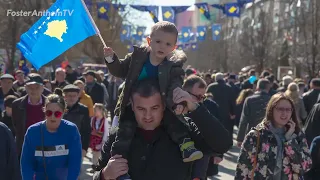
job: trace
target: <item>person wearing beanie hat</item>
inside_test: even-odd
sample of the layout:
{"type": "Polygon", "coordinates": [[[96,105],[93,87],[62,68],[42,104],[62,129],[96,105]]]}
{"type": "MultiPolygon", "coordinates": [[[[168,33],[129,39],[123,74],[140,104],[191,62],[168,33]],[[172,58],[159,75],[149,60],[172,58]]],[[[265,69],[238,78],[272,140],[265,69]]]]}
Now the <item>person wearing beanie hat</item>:
{"type": "Polygon", "coordinates": [[[1,122],[3,122],[11,131],[13,135],[14,138],[15,136],[15,130],[13,125],[11,115],[12,117],[12,106],[13,100],[14,102],[17,98],[17,97],[13,95],[11,95],[7,96],[4,100],[4,106],[5,110],[2,112],[1,117],[1,122]]]}

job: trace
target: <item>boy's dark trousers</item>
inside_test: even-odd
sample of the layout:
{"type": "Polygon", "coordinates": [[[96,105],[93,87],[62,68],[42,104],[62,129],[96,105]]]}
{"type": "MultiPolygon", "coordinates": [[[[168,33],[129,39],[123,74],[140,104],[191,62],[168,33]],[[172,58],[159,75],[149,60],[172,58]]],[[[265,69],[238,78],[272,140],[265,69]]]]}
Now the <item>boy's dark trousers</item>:
{"type": "MultiPolygon", "coordinates": [[[[123,114],[119,119],[119,129],[118,129],[116,138],[112,145],[111,151],[111,155],[113,156],[117,154],[127,159],[130,146],[135,133],[137,127],[137,123],[133,117],[134,117],[134,113],[131,108],[131,107],[128,106],[123,114]]],[[[164,115],[162,120],[162,124],[173,141],[178,145],[182,144],[184,143],[184,139],[189,137],[188,130],[187,126],[182,123],[178,118],[176,118],[178,117],[168,110],[164,110],[164,115]]]]}

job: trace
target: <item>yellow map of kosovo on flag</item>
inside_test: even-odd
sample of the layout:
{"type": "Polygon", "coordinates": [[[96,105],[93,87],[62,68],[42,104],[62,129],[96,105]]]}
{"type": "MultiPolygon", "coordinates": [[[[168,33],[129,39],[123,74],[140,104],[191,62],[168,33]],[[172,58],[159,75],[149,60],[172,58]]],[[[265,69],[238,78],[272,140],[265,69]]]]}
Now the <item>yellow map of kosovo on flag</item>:
{"type": "Polygon", "coordinates": [[[47,30],[44,33],[44,34],[49,36],[53,38],[57,38],[60,42],[63,42],[62,35],[65,33],[67,33],[67,24],[65,20],[53,20],[55,21],[48,22],[47,26],[48,26],[47,30]]]}

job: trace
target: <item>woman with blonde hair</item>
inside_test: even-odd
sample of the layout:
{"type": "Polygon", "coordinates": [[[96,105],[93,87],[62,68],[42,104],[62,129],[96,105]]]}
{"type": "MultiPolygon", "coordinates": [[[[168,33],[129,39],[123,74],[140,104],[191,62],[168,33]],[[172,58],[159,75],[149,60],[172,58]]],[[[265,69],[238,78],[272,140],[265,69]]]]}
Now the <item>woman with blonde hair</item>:
{"type": "Polygon", "coordinates": [[[289,97],[282,93],[273,95],[269,102],[266,109],[266,115],[263,121],[249,132],[246,136],[241,148],[240,154],[238,160],[235,179],[238,180],[248,179],[255,180],[267,179],[282,180],[298,180],[303,178],[304,173],[308,171],[311,168],[312,162],[309,151],[307,141],[304,134],[301,130],[296,116],[294,103],[292,101],[289,97]]]}
{"type": "Polygon", "coordinates": [[[300,126],[302,126],[303,122],[307,116],[307,112],[306,112],[303,100],[300,96],[299,91],[299,86],[295,83],[294,82],[289,84],[287,90],[285,91],[285,95],[286,95],[292,99],[295,107],[296,113],[300,126]]]}
{"type": "Polygon", "coordinates": [[[236,101],[236,125],[238,128],[240,120],[242,111],[243,109],[243,105],[247,97],[248,97],[254,94],[254,91],[251,89],[245,89],[241,91],[236,101]]]}

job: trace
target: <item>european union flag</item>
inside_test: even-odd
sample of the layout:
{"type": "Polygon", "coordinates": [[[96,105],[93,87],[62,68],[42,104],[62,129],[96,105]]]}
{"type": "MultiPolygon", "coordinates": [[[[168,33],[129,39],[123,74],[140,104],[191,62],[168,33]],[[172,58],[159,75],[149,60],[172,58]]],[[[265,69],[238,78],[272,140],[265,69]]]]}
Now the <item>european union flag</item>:
{"type": "Polygon", "coordinates": [[[215,41],[219,40],[221,35],[220,36],[221,32],[221,25],[217,24],[213,24],[211,28],[212,28],[212,39],[215,41]]]}
{"type": "Polygon", "coordinates": [[[201,14],[202,14],[209,20],[211,19],[209,7],[208,3],[196,3],[195,5],[197,6],[201,14]]]}
{"type": "Polygon", "coordinates": [[[112,4],[114,8],[115,9],[119,11],[120,12],[126,11],[125,10],[126,5],[118,4],[112,4]]]}
{"type": "Polygon", "coordinates": [[[149,12],[150,15],[154,22],[157,23],[158,21],[158,8],[160,7],[156,6],[147,6],[133,5],[129,5],[133,8],[140,11],[149,12]]]}
{"type": "Polygon", "coordinates": [[[37,70],[41,67],[54,59],[73,46],[91,36],[98,34],[99,32],[91,18],[85,4],[80,0],[57,0],[47,11],[28,31],[21,35],[20,41],[17,45],[24,57],[32,63],[37,70]]]}
{"type": "Polygon", "coordinates": [[[197,26],[197,40],[200,41],[204,41],[206,37],[206,26],[197,26]]]}
{"type": "Polygon", "coordinates": [[[226,3],[225,6],[225,13],[227,16],[234,17],[240,17],[240,7],[238,3],[226,3]]]}
{"type": "Polygon", "coordinates": [[[182,27],[181,29],[182,39],[183,44],[184,43],[189,41],[191,37],[192,27],[182,27]]]}
{"type": "Polygon", "coordinates": [[[108,13],[110,10],[110,3],[108,2],[97,2],[98,18],[107,20],[109,19],[108,14],[108,13]]]}
{"type": "Polygon", "coordinates": [[[120,39],[122,42],[126,40],[129,40],[131,35],[131,26],[127,25],[123,25],[121,30],[120,39]]]}

